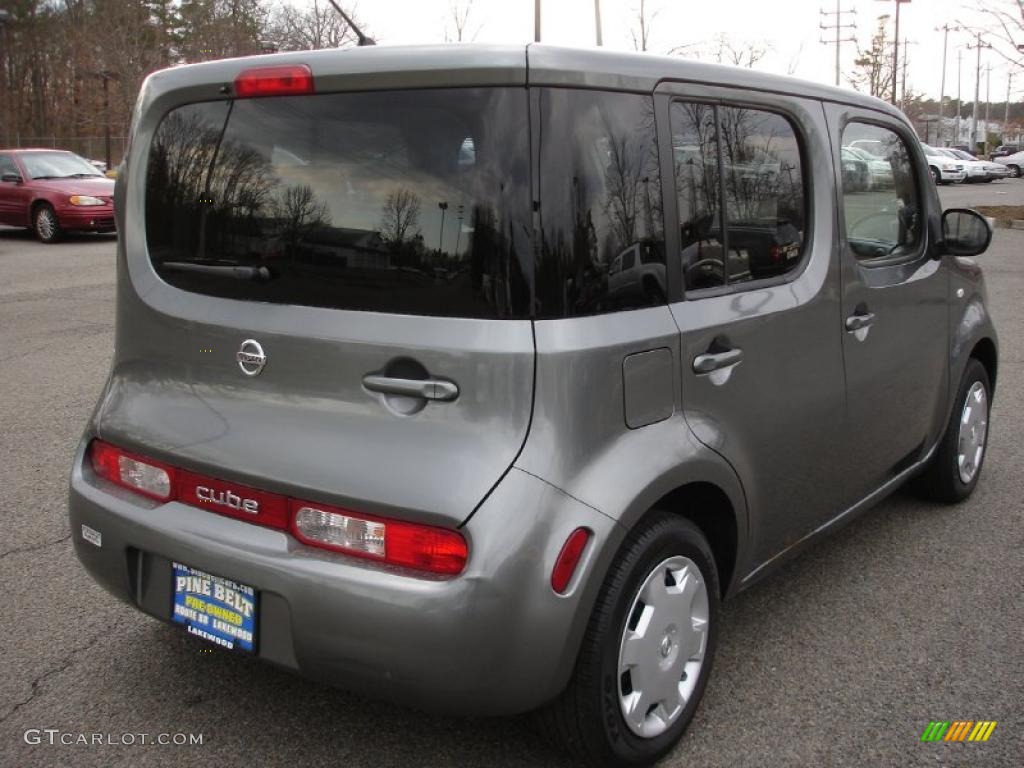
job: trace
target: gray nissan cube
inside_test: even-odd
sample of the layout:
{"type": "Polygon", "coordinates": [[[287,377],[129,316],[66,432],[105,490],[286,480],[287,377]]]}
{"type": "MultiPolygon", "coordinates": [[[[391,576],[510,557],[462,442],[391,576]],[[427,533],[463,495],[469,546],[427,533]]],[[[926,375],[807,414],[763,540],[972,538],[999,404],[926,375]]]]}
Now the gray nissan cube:
{"type": "Polygon", "coordinates": [[[989,246],[991,226],[972,210],[941,210],[921,145],[903,114],[874,98],[790,79],[671,58],[533,46],[459,46],[304,52],[214,62],[157,72],[143,85],[116,197],[118,222],[116,343],[111,372],[73,463],[69,507],[75,551],[92,578],[128,604],[204,640],[352,690],[428,709],[481,716],[532,712],[552,738],[592,765],[647,765],[669,752],[691,720],[710,677],[723,602],[908,481],[936,501],[958,502],[972,493],[981,472],[997,370],[997,341],[976,256],[989,246]],[[892,172],[884,184],[866,184],[848,146],[865,147],[892,172]]]}

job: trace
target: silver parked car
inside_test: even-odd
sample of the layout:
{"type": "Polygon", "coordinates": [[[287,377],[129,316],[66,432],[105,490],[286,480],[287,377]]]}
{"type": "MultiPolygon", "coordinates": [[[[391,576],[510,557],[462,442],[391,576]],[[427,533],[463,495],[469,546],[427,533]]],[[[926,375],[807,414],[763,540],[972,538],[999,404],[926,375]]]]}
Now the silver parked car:
{"type": "Polygon", "coordinates": [[[131,146],[117,181],[118,281],[116,344],[110,375],[73,462],[69,510],[76,553],[91,576],[124,601],[203,640],[354,690],[436,710],[489,716],[536,711],[544,730],[592,765],[645,765],[668,753],[689,723],[708,683],[721,621],[720,604],[908,481],[933,498],[952,503],[968,496],[980,479],[997,370],[997,341],[977,263],[992,234],[984,219],[969,210],[942,211],[921,146],[903,114],[883,102],[845,90],[672,58],[553,48],[461,46],[306,52],[212,62],[155,73],[142,87],[131,146]],[[852,193],[840,169],[843,146],[871,146],[892,171],[892,182],[852,193]]]}

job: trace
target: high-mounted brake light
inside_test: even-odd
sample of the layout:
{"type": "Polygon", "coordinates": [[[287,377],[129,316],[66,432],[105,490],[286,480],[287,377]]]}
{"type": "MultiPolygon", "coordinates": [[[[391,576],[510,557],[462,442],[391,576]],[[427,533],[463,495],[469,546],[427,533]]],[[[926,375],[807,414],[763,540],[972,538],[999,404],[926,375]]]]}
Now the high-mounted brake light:
{"type": "Polygon", "coordinates": [[[242,71],[236,78],[234,83],[236,96],[240,98],[310,94],[314,92],[314,82],[311,70],[308,65],[300,64],[250,68],[242,71]]]}
{"type": "Polygon", "coordinates": [[[456,531],[381,518],[373,518],[325,505],[291,500],[293,531],[296,538],[309,545],[360,557],[375,559],[392,564],[439,574],[456,575],[462,572],[468,557],[468,548],[464,538],[456,531]]]}
{"type": "Polygon", "coordinates": [[[551,574],[551,586],[556,593],[563,594],[571,581],[591,534],[589,529],[580,527],[574,530],[567,538],[557,558],[551,574]]]}
{"type": "Polygon", "coordinates": [[[174,468],[128,452],[104,442],[97,440],[92,443],[90,449],[92,466],[97,475],[117,485],[159,501],[170,501],[175,493],[175,472],[174,468]]]}

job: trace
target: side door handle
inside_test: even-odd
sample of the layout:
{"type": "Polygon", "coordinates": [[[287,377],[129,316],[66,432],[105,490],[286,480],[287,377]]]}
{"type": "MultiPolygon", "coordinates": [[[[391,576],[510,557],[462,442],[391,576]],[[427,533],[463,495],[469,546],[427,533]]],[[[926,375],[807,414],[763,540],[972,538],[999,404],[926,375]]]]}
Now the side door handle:
{"type": "Polygon", "coordinates": [[[868,328],[872,325],[875,317],[874,313],[865,311],[853,314],[846,319],[845,325],[847,332],[854,332],[868,328]]]}
{"type": "Polygon", "coordinates": [[[396,395],[445,402],[455,400],[459,394],[459,388],[454,382],[441,379],[407,379],[371,374],[364,377],[362,381],[364,387],[371,392],[389,395],[396,395]]]}
{"type": "Polygon", "coordinates": [[[742,349],[734,348],[719,352],[710,352],[699,355],[694,358],[692,366],[695,374],[702,375],[710,374],[716,371],[736,365],[742,360],[743,354],[742,349]]]}

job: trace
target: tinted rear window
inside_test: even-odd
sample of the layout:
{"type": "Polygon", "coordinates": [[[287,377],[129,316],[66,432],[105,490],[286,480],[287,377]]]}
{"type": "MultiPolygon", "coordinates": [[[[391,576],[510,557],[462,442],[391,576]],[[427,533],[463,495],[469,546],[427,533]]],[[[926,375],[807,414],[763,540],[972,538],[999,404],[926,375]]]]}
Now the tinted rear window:
{"type": "Polygon", "coordinates": [[[526,89],[485,88],[314,95],[193,104],[171,111],[159,126],[150,151],[146,194],[147,240],[152,263],[163,280],[185,290],[225,298],[405,314],[495,318],[527,317],[530,313],[527,263],[531,226],[526,89]]]}

